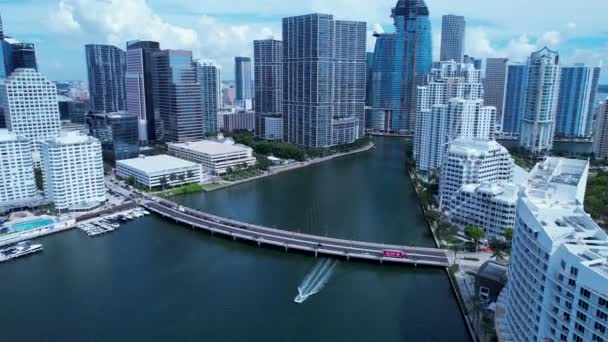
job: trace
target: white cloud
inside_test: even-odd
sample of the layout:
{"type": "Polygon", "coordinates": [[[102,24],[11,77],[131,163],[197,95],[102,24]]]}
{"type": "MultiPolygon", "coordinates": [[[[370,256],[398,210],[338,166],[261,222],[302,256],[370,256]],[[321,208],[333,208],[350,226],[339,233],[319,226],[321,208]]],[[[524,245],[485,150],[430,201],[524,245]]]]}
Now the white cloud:
{"type": "Polygon", "coordinates": [[[50,19],[49,23],[51,28],[54,32],[74,32],[80,30],[80,25],[75,19],[73,15],[74,7],[67,3],[62,0],[59,3],[57,8],[53,10],[49,13],[50,19]]]}

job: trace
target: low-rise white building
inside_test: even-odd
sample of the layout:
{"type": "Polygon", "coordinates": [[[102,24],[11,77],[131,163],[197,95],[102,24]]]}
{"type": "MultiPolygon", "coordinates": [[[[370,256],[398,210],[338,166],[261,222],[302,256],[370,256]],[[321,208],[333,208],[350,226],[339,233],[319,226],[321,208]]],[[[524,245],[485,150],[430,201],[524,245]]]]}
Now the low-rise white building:
{"type": "Polygon", "coordinates": [[[87,210],[98,206],[106,201],[106,191],[102,155],[101,143],[93,137],[82,135],[77,132],[65,132],[60,137],[43,141],[41,145],[41,154],[45,193],[45,197],[54,203],[57,210],[87,210]]]}
{"type": "Polygon", "coordinates": [[[499,334],[505,341],[608,341],[608,236],[590,217],[584,210],[583,204],[589,169],[588,161],[557,158],[548,158],[545,162],[539,163],[530,175],[526,191],[522,193],[518,202],[508,283],[499,300],[497,323],[500,328],[499,334]]]}
{"type": "Polygon", "coordinates": [[[35,197],[37,193],[31,147],[30,141],[26,138],[10,132],[5,129],[0,129],[0,207],[17,207],[24,205],[35,197]]]}
{"type": "Polygon", "coordinates": [[[256,159],[253,155],[253,149],[247,146],[237,144],[231,139],[224,139],[220,138],[219,141],[204,140],[202,141],[182,143],[169,143],[169,153],[178,157],[201,164],[204,170],[214,175],[222,175],[227,173],[229,168],[234,169],[244,166],[249,167],[256,165],[256,159]]]}
{"type": "Polygon", "coordinates": [[[117,176],[124,179],[128,179],[132,178],[141,185],[150,189],[166,186],[177,186],[202,182],[203,173],[201,165],[189,161],[166,155],[159,155],[155,156],[141,156],[137,158],[117,161],[116,166],[117,176]]]}

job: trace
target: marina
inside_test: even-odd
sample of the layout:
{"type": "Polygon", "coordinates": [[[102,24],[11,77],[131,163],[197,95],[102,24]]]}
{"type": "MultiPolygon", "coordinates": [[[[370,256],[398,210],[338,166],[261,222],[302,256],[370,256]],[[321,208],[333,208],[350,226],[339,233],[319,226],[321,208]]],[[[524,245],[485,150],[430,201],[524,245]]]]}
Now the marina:
{"type": "Polygon", "coordinates": [[[107,234],[115,231],[120,227],[120,223],[124,223],[134,219],[140,218],[146,215],[150,215],[150,212],[142,208],[137,208],[130,211],[117,214],[105,217],[93,219],[78,225],[79,229],[84,232],[90,237],[95,237],[107,234]]]}

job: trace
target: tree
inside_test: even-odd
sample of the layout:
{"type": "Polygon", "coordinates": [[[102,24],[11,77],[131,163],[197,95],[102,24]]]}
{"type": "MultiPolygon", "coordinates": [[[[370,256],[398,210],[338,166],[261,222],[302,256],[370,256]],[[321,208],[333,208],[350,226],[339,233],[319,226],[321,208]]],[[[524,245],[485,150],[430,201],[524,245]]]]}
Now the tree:
{"type": "Polygon", "coordinates": [[[130,176],[127,181],[127,184],[131,186],[135,186],[136,184],[136,180],[134,176],[130,176]]]}
{"type": "Polygon", "coordinates": [[[427,210],[425,214],[425,216],[430,223],[432,224],[436,222],[439,218],[439,214],[434,210],[427,210]]]}
{"type": "Polygon", "coordinates": [[[163,191],[164,191],[166,186],[168,182],[168,180],[166,176],[162,176],[159,181],[161,186],[162,186],[163,191]]]}
{"type": "Polygon", "coordinates": [[[510,243],[512,242],[513,238],[513,228],[506,228],[503,233],[503,235],[506,241],[510,243]]]}
{"type": "Polygon", "coordinates": [[[474,240],[477,252],[478,248],[480,240],[484,238],[486,234],[485,233],[481,228],[474,226],[467,226],[464,231],[466,236],[471,239],[474,240]]]}
{"type": "Polygon", "coordinates": [[[492,257],[496,258],[497,260],[504,259],[510,252],[510,248],[508,243],[501,241],[497,239],[493,239],[489,242],[489,246],[492,250],[492,257]]]}
{"type": "Polygon", "coordinates": [[[463,246],[460,244],[450,244],[448,247],[448,249],[454,252],[454,264],[458,263],[457,262],[457,253],[463,249],[463,246]]]}
{"type": "Polygon", "coordinates": [[[44,179],[43,174],[41,169],[37,168],[38,169],[34,169],[35,180],[36,186],[38,190],[43,191],[44,189],[44,179]]]}

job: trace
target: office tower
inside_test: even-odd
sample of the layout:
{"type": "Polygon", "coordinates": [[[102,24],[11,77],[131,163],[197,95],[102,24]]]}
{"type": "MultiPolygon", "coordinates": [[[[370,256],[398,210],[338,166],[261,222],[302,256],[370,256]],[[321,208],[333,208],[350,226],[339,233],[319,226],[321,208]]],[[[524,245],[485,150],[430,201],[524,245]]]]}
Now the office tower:
{"type": "Polygon", "coordinates": [[[156,125],[154,113],[155,113],[153,94],[152,55],[160,50],[160,46],[158,42],[148,41],[132,41],[127,43],[126,62],[126,73],[125,77],[126,87],[126,106],[129,113],[137,116],[139,121],[138,126],[138,135],[140,143],[145,145],[150,141],[156,140],[156,125]]]}
{"type": "Polygon", "coordinates": [[[22,68],[26,68],[38,70],[35,49],[34,44],[28,43],[16,43],[12,45],[12,72],[16,69],[22,68]]]}
{"type": "Polygon", "coordinates": [[[26,138],[10,132],[5,129],[0,129],[0,170],[0,212],[4,212],[12,207],[21,207],[35,197],[37,193],[31,149],[31,142],[26,138]]]}
{"type": "Polygon", "coordinates": [[[366,67],[367,67],[366,72],[366,104],[365,102],[366,107],[371,107],[372,105],[373,100],[372,93],[372,79],[373,71],[374,53],[372,52],[367,52],[366,67]]]}
{"type": "Polygon", "coordinates": [[[507,78],[504,106],[502,128],[502,133],[510,135],[519,135],[521,130],[522,117],[525,109],[526,89],[528,77],[528,64],[521,64],[513,63],[508,65],[507,78]]]}
{"type": "Polygon", "coordinates": [[[364,118],[366,55],[365,51],[366,31],[366,24],[362,22],[336,21],[331,14],[311,14],[283,19],[283,92],[284,140],[306,148],[315,148],[352,143],[363,135],[364,118]],[[308,44],[301,44],[302,41],[311,42],[308,44]]]}
{"type": "Polygon", "coordinates": [[[54,203],[56,208],[61,211],[70,210],[80,211],[89,210],[100,205],[106,201],[106,193],[101,145],[98,140],[90,136],[82,135],[77,132],[69,132],[58,137],[42,142],[42,163],[45,197],[54,203]]]}
{"type": "Polygon", "coordinates": [[[593,142],[593,151],[595,158],[604,160],[608,160],[608,101],[605,101],[600,107],[598,116],[594,127],[593,142]]]}
{"type": "Polygon", "coordinates": [[[157,110],[160,124],[157,132],[161,134],[156,138],[164,142],[183,142],[200,140],[204,138],[204,121],[202,113],[201,88],[199,77],[199,64],[193,61],[191,51],[179,50],[164,50],[154,54],[153,60],[154,90],[155,110],[157,110]]]}
{"type": "Polygon", "coordinates": [[[256,120],[256,113],[249,111],[228,111],[224,112],[220,112],[218,115],[218,119],[217,122],[223,132],[244,131],[254,132],[255,128],[256,120]]]}
{"type": "Polygon", "coordinates": [[[56,88],[55,84],[39,73],[32,69],[18,69],[0,84],[0,93],[3,98],[3,105],[7,120],[8,129],[14,133],[27,138],[33,143],[33,151],[39,151],[39,142],[59,136],[61,127],[56,88]]]}
{"type": "Polygon", "coordinates": [[[217,124],[217,117],[222,105],[221,82],[221,71],[219,67],[212,64],[204,64],[199,67],[200,76],[199,77],[201,85],[201,100],[203,119],[204,134],[207,135],[216,134],[219,130],[217,124]]]}
{"type": "Polygon", "coordinates": [[[453,60],[459,63],[464,62],[465,35],[466,27],[465,19],[463,16],[449,15],[444,15],[442,18],[442,29],[441,42],[440,61],[448,61],[453,60]]]}
{"type": "Polygon", "coordinates": [[[255,135],[260,138],[265,138],[265,119],[269,117],[278,118],[282,119],[283,79],[282,69],[283,45],[281,41],[271,39],[254,41],[254,54],[255,94],[254,109],[256,116],[255,135]]]}
{"type": "Polygon", "coordinates": [[[515,341],[605,341],[608,315],[608,276],[606,272],[608,236],[586,213],[583,205],[589,169],[588,161],[557,158],[549,158],[536,166],[530,175],[527,189],[519,197],[507,285],[500,296],[497,318],[500,328],[500,338],[515,341]]]}
{"type": "Polygon", "coordinates": [[[235,71],[236,93],[236,100],[247,100],[253,98],[251,87],[252,83],[251,76],[251,58],[247,57],[235,57],[235,71]]]}
{"type": "Polygon", "coordinates": [[[95,45],[91,44],[85,46],[91,107],[91,111],[97,113],[123,111],[127,109],[126,102],[125,77],[126,71],[126,52],[114,46],[106,45],[95,45]]]}
{"type": "Polygon", "coordinates": [[[485,78],[483,79],[484,93],[484,100],[486,105],[495,107],[497,112],[496,119],[496,123],[497,131],[502,131],[504,112],[504,106],[507,80],[508,58],[487,58],[486,63],[486,69],[485,78]]]}
{"type": "Polygon", "coordinates": [[[483,90],[480,77],[480,71],[470,64],[461,64],[453,61],[437,63],[430,76],[426,86],[418,87],[417,102],[416,126],[414,141],[414,156],[419,170],[429,171],[441,167],[445,151],[450,141],[458,137],[472,137],[480,139],[489,139],[494,133],[495,108],[484,105],[482,98],[483,90]]]}
{"type": "Polygon", "coordinates": [[[222,89],[222,102],[223,106],[232,106],[235,104],[236,98],[236,89],[234,85],[229,86],[222,89]]]}
{"type": "Polygon", "coordinates": [[[584,138],[591,137],[591,132],[593,117],[593,103],[597,89],[597,81],[599,77],[599,71],[596,75],[595,68],[588,67],[582,64],[577,64],[573,66],[565,66],[561,68],[561,74],[557,109],[555,135],[570,138],[584,138]]]}
{"type": "Polygon", "coordinates": [[[117,112],[115,113],[105,113],[93,114],[89,116],[89,126],[91,135],[101,142],[104,160],[113,163],[119,160],[129,159],[137,157],[139,153],[139,142],[138,138],[139,116],[125,112],[117,112]]]}
{"type": "Polygon", "coordinates": [[[395,27],[395,33],[385,34],[375,34],[376,38],[372,75],[372,102],[371,121],[373,129],[385,131],[414,131],[416,110],[416,87],[424,84],[427,75],[432,71],[432,35],[428,9],[423,0],[399,0],[396,6],[392,11],[395,27]]]}
{"type": "Polygon", "coordinates": [[[79,124],[85,124],[85,116],[87,111],[87,107],[86,103],[72,99],[61,95],[57,96],[58,101],[58,105],[60,116],[61,121],[68,121],[72,123],[79,124]]]}
{"type": "Polygon", "coordinates": [[[532,54],[528,62],[528,78],[526,90],[525,104],[520,137],[520,146],[534,153],[539,153],[546,152],[552,149],[556,115],[560,84],[560,76],[559,53],[546,47],[532,54]]]}

